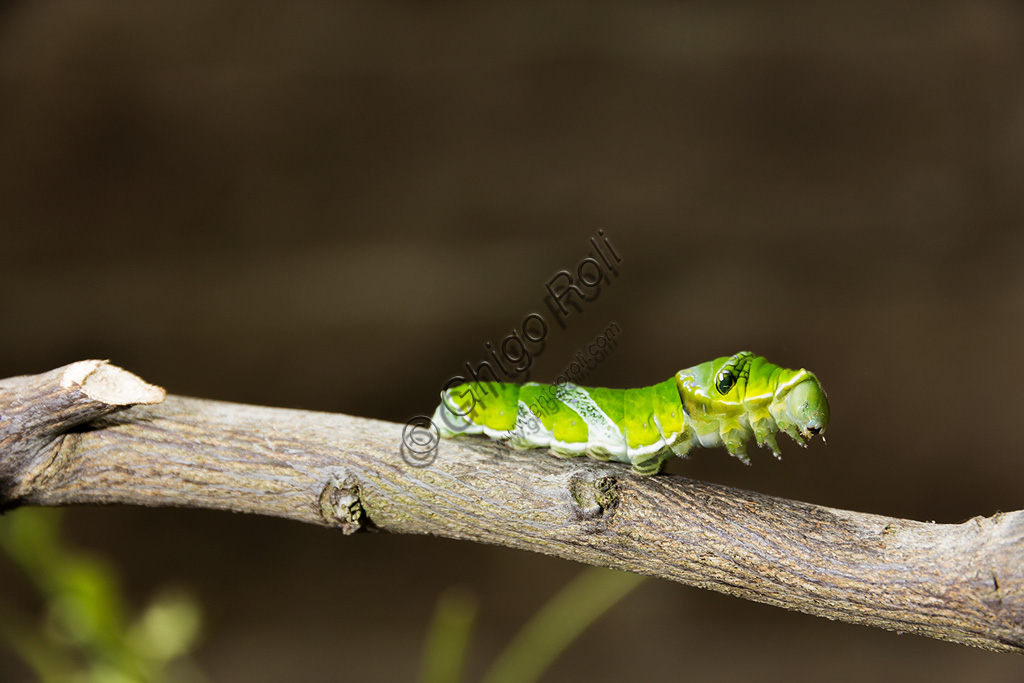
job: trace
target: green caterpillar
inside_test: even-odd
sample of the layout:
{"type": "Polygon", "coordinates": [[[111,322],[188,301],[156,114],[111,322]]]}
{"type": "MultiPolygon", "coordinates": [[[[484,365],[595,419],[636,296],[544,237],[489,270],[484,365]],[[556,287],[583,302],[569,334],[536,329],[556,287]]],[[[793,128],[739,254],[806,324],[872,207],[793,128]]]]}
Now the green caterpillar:
{"type": "Polygon", "coordinates": [[[441,402],[432,419],[441,436],[451,437],[462,434],[484,434],[495,439],[508,440],[515,449],[548,448],[559,457],[587,455],[597,459],[628,463],[640,475],[655,475],[672,454],[686,457],[691,448],[724,445],[731,455],[750,465],[745,446],[752,432],[759,446],[767,446],[778,459],[782,457],[774,434],[782,430],[802,446],[816,433],[823,436],[830,420],[827,397],[816,376],[807,370],[789,370],[770,363],[765,358],[745,351],[679,371],[674,377],[652,386],[635,389],[584,388],[571,383],[559,384],[480,382],[463,384],[441,393],[441,402]]]}

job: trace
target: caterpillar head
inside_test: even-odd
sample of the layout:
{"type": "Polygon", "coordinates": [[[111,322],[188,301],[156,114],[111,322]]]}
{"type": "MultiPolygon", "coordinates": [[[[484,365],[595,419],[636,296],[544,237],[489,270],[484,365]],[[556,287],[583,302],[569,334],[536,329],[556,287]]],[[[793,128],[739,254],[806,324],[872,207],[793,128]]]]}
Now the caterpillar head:
{"type": "Polygon", "coordinates": [[[814,435],[824,435],[829,423],[829,406],[826,394],[816,376],[805,370],[798,370],[786,381],[780,382],[770,411],[780,429],[788,433],[796,439],[794,432],[805,438],[810,438],[814,435]]]}
{"type": "Polygon", "coordinates": [[[680,371],[675,377],[689,422],[702,446],[724,445],[730,453],[745,463],[749,463],[744,444],[752,433],[758,445],[769,448],[776,457],[782,457],[775,435],[780,430],[802,445],[815,434],[823,435],[829,423],[829,408],[826,395],[816,377],[808,371],[782,368],[746,350],[729,357],[724,357],[680,371]]]}

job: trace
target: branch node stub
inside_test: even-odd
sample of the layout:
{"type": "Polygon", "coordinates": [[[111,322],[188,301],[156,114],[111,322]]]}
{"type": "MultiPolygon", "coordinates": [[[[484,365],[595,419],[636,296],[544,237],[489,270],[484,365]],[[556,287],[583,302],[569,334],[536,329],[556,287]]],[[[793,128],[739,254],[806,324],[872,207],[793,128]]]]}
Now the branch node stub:
{"type": "Polygon", "coordinates": [[[77,387],[90,400],[111,406],[124,406],[161,403],[167,394],[163,388],[150,384],[133,374],[104,360],[88,360],[73,363],[65,367],[60,380],[60,386],[65,389],[77,387]]]}
{"type": "Polygon", "coordinates": [[[613,513],[618,503],[619,497],[618,479],[602,471],[596,471],[589,469],[579,469],[571,473],[569,483],[570,503],[574,520],[579,521],[591,521],[606,518],[613,513]]]}
{"type": "Polygon", "coordinates": [[[319,495],[319,511],[322,518],[329,526],[336,526],[347,535],[355,532],[362,528],[366,520],[366,516],[362,503],[358,483],[353,475],[345,473],[337,473],[331,475],[319,495]]]}

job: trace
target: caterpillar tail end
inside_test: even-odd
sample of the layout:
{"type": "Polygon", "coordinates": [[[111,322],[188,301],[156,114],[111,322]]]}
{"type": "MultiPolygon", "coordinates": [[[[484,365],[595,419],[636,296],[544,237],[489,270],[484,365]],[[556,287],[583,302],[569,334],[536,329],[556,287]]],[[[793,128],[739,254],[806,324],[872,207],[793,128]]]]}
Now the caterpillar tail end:
{"type": "Polygon", "coordinates": [[[446,403],[444,394],[442,394],[442,401],[437,407],[431,419],[437,429],[440,436],[444,438],[452,438],[461,435],[466,434],[472,423],[459,413],[452,410],[446,403]]]}

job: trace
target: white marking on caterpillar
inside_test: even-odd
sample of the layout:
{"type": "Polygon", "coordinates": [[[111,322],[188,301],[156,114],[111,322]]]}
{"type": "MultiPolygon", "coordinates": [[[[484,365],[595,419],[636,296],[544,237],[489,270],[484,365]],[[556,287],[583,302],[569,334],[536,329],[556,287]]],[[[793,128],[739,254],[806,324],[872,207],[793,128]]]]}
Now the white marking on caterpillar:
{"type": "Polygon", "coordinates": [[[608,456],[613,458],[625,456],[627,452],[626,441],[622,431],[598,405],[585,390],[572,383],[565,383],[556,389],[556,398],[572,409],[581,418],[588,428],[587,442],[583,444],[585,452],[608,456]]]}

